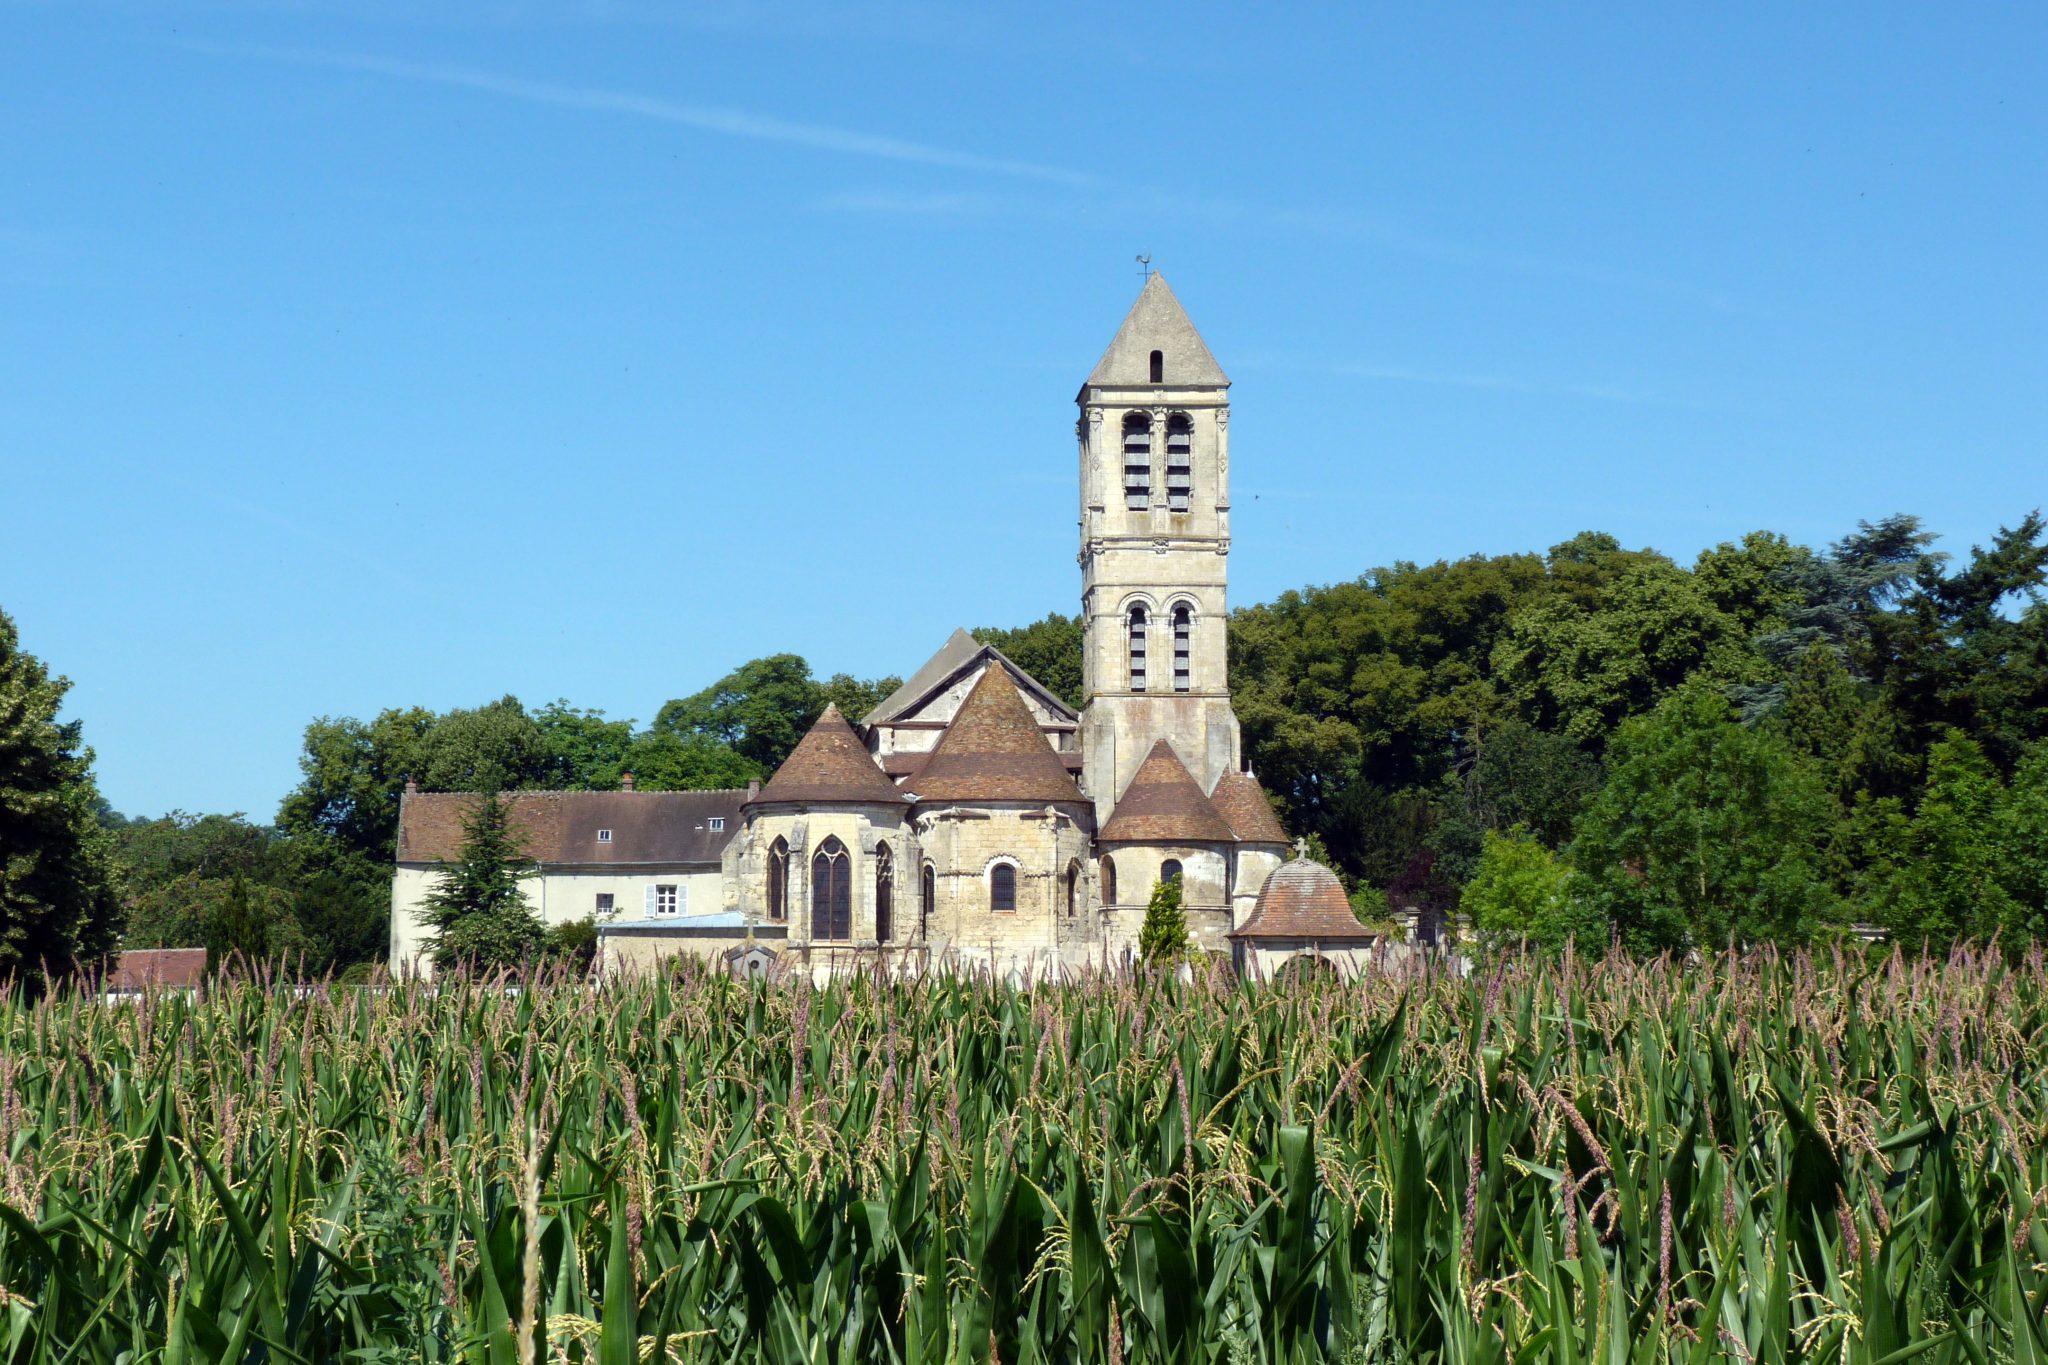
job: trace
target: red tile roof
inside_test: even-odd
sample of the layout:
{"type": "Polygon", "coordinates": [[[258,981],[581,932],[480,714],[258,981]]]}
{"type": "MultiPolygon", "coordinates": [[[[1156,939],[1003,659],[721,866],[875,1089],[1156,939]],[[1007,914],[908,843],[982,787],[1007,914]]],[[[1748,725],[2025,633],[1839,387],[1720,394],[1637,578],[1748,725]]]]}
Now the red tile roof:
{"type": "Polygon", "coordinates": [[[876,762],[835,705],[831,704],[749,805],[779,802],[827,803],[856,802],[901,804],[907,799],[876,762]]]}
{"type": "Polygon", "coordinates": [[[1224,773],[1210,797],[1211,802],[1240,842],[1285,844],[1289,842],[1266,793],[1254,776],[1235,770],[1224,773]]]}
{"type": "Polygon", "coordinates": [[[1248,919],[1229,935],[1233,938],[1278,938],[1361,945],[1373,942],[1379,935],[1365,928],[1357,919],[1335,874],[1317,862],[1299,857],[1282,865],[1269,876],[1248,919]]]}
{"type": "Polygon", "coordinates": [[[1104,842],[1189,843],[1233,843],[1236,836],[1191,776],[1170,743],[1163,738],[1157,741],[1119,800],[1098,838],[1104,842]]]}
{"type": "Polygon", "coordinates": [[[208,952],[203,948],[174,948],[170,949],[141,949],[122,952],[102,983],[102,989],[109,991],[139,991],[150,988],[169,989],[190,989],[203,983],[208,952]]]}
{"type": "MultiPolygon", "coordinates": [[[[745,792],[736,789],[699,791],[513,792],[502,794],[510,823],[527,855],[542,863],[618,865],[716,863],[736,830],[745,792]],[[611,838],[599,842],[599,830],[610,830],[611,838]]],[[[428,863],[458,859],[463,841],[463,822],[480,798],[475,793],[409,793],[402,797],[397,862],[428,863]]]]}
{"type": "Polygon", "coordinates": [[[923,766],[905,784],[922,802],[990,800],[1079,803],[1084,801],[1061,756],[1054,751],[1004,668],[988,667],[981,675],[923,766]]]}

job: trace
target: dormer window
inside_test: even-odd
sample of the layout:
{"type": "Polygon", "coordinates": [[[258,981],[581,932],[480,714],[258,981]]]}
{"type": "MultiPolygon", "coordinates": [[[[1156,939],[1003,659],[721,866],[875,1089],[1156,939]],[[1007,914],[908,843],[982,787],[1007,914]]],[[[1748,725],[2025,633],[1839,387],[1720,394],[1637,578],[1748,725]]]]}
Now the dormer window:
{"type": "Polygon", "coordinates": [[[1188,414],[1175,414],[1168,419],[1166,442],[1166,472],[1165,476],[1167,503],[1170,512],[1184,513],[1190,510],[1192,483],[1191,463],[1192,423],[1188,414]]]}
{"type": "Polygon", "coordinates": [[[707,822],[708,828],[710,832],[723,832],[725,828],[725,817],[710,817],[707,822]]]}
{"type": "Polygon", "coordinates": [[[1151,481],[1151,418],[1145,413],[1133,412],[1126,415],[1123,423],[1124,482],[1127,510],[1138,511],[1147,510],[1150,505],[1151,481]]]}
{"type": "Polygon", "coordinates": [[[1150,353],[1150,382],[1154,384],[1163,383],[1163,351],[1153,349],[1150,353]]]}
{"type": "Polygon", "coordinates": [[[612,843],[613,831],[609,829],[601,829],[596,832],[597,843],[604,844],[612,843]]]}

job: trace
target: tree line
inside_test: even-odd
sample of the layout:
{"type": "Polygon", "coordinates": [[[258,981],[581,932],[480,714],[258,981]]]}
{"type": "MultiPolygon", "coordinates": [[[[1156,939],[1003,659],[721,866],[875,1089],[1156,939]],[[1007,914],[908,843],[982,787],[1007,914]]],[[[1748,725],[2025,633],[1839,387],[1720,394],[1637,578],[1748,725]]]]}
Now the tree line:
{"type": "MultiPolygon", "coordinates": [[[[1764,531],[1706,550],[1689,565],[1595,532],[1537,552],[1393,566],[1233,611],[1229,637],[1232,690],[1248,758],[1290,830],[1309,837],[1373,914],[1383,905],[1465,916],[1481,934],[1555,944],[1570,938],[1645,952],[1738,940],[1793,942],[1869,924],[1918,943],[2048,933],[2048,545],[2037,513],[1962,557],[1943,556],[1916,518],[1890,517],[1816,550],[1764,531]]],[[[900,681],[818,675],[794,653],[752,660],[698,693],[666,702],[645,726],[558,701],[532,710],[511,696],[471,709],[388,708],[370,720],[321,717],[306,727],[297,784],[268,825],[233,814],[124,819],[98,799],[78,725],[56,722],[63,687],[0,619],[0,971],[27,973],[127,946],[194,944],[339,972],[383,953],[400,794],[408,776],[429,790],[614,789],[628,771],[642,790],[733,787],[770,774],[829,703],[858,718],[900,681]]],[[[1030,625],[975,631],[1072,703],[1081,703],[1081,621],[1056,613],[1030,625]]]]}

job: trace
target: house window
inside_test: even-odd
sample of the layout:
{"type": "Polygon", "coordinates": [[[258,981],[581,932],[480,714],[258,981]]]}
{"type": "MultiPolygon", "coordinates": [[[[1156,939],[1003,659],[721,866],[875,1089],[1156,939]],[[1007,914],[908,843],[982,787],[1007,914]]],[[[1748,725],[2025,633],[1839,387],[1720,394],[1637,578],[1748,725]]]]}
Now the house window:
{"type": "Polygon", "coordinates": [[[723,832],[726,823],[724,817],[710,817],[707,822],[708,828],[711,832],[723,832]]]}
{"type": "Polygon", "coordinates": [[[1175,608],[1172,615],[1173,673],[1173,687],[1176,692],[1188,692],[1191,685],[1191,609],[1183,603],[1175,608]]]}
{"type": "Polygon", "coordinates": [[[615,897],[613,893],[596,893],[595,900],[595,916],[606,917],[612,915],[615,910],[615,897]]]}
{"type": "Polygon", "coordinates": [[[877,848],[875,879],[875,936],[879,941],[888,942],[893,936],[893,858],[887,843],[877,848]]]}
{"type": "Polygon", "coordinates": [[[654,884],[648,891],[648,908],[652,914],[664,916],[680,914],[682,908],[684,888],[677,884],[654,884]]]}
{"type": "Polygon", "coordinates": [[[1100,892],[1105,908],[1116,902],[1116,870],[1112,859],[1105,855],[1099,862],[1099,872],[1100,892]]]}
{"type": "Polygon", "coordinates": [[[1191,509],[1191,419],[1185,414],[1176,414],[1168,419],[1166,449],[1166,492],[1169,511],[1183,513],[1191,509]]]}
{"type": "Polygon", "coordinates": [[[1147,510],[1150,504],[1151,478],[1151,419],[1146,413],[1132,412],[1125,416],[1123,425],[1124,481],[1127,510],[1147,510]]]}
{"type": "Polygon", "coordinates": [[[601,844],[607,844],[612,842],[613,832],[609,829],[601,829],[597,831],[597,842],[601,844]]]}
{"type": "Polygon", "coordinates": [[[1161,883],[1170,883],[1179,881],[1183,873],[1182,864],[1177,860],[1169,859],[1162,862],[1159,876],[1161,883]]]}
{"type": "Polygon", "coordinates": [[[920,925],[921,935],[928,936],[930,921],[935,910],[936,896],[936,886],[935,871],[932,864],[924,863],[921,874],[920,925]]]}
{"type": "Polygon", "coordinates": [[[812,916],[811,935],[814,940],[848,940],[851,936],[851,859],[845,846],[834,836],[827,839],[814,857],[811,866],[812,916]]]}
{"type": "Polygon", "coordinates": [[[787,919],[789,849],[786,839],[778,837],[769,850],[767,861],[767,915],[770,920],[783,921],[787,919]]]}
{"type": "Polygon", "coordinates": [[[1146,690],[1146,627],[1147,623],[1145,610],[1142,605],[1135,605],[1130,608],[1128,616],[1128,665],[1129,687],[1132,692],[1142,692],[1146,690]]]}
{"type": "Polygon", "coordinates": [[[990,871],[990,907],[993,912],[1002,913],[1014,912],[1016,908],[1016,867],[1007,863],[998,863],[990,871]]]}
{"type": "Polygon", "coordinates": [[[1154,384],[1163,383],[1163,352],[1159,350],[1150,351],[1149,365],[1150,382],[1154,384]]]}

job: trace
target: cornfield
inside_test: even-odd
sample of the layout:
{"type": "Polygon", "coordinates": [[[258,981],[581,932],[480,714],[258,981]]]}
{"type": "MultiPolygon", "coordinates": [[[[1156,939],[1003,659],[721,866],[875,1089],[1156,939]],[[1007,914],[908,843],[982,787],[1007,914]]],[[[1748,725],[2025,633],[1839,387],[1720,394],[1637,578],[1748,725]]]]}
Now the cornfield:
{"type": "Polygon", "coordinates": [[[1943,961],[1756,955],[1698,963],[1508,963],[1463,977],[1425,970],[1270,984],[1131,976],[1016,985],[962,978],[758,985],[699,968],[593,989],[567,980],[302,990],[259,980],[117,1006],[78,996],[0,1004],[0,1354],[6,1361],[562,1361],[1607,1362],[2048,1362],[2048,967],[1961,952],[1943,961]]]}

